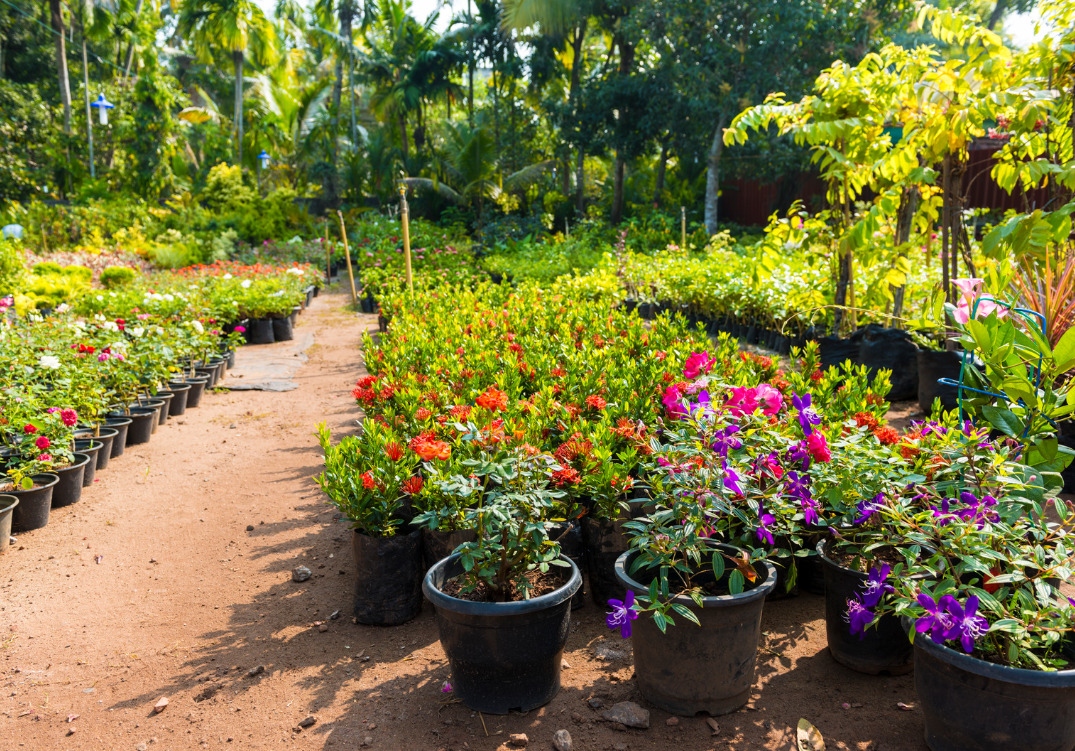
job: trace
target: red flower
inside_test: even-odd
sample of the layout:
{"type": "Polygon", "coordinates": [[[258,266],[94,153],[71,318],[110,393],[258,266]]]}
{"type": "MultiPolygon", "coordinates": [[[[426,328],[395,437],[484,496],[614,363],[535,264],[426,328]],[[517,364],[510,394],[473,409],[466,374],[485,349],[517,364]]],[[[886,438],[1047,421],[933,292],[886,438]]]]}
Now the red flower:
{"type": "Polygon", "coordinates": [[[419,421],[423,421],[428,420],[432,413],[427,409],[421,406],[415,413],[414,418],[419,421]]]}
{"type": "Polygon", "coordinates": [[[810,381],[817,382],[821,380],[823,376],[821,370],[815,370],[810,376],[810,381]]]}
{"type": "Polygon", "coordinates": [[[398,444],[394,442],[386,444],[384,448],[385,455],[393,461],[399,461],[403,455],[403,448],[398,444]]]}
{"type": "Polygon", "coordinates": [[[461,406],[455,406],[451,407],[450,412],[452,416],[462,419],[465,419],[469,417],[471,410],[470,406],[463,405],[461,406]]]}
{"type": "Polygon", "coordinates": [[[31,424],[27,424],[24,428],[24,433],[28,435],[35,433],[37,430],[36,426],[31,424]]]}
{"type": "Polygon", "coordinates": [[[47,449],[50,447],[51,443],[48,437],[43,435],[39,436],[35,442],[35,446],[42,451],[47,449]]]}
{"type": "Polygon", "coordinates": [[[827,445],[827,441],[824,435],[818,431],[814,431],[806,440],[808,450],[814,460],[818,462],[827,462],[831,460],[831,453],[827,445]]]}
{"type": "Polygon", "coordinates": [[[859,412],[854,415],[854,418],[858,427],[865,427],[871,430],[874,430],[879,427],[879,421],[873,414],[864,412],[859,412]]]}
{"type": "Polygon", "coordinates": [[[370,490],[374,489],[376,486],[376,482],[372,476],[371,472],[367,471],[361,475],[362,484],[365,489],[370,490]]]}
{"type": "Polygon", "coordinates": [[[596,410],[603,410],[608,402],[598,395],[592,395],[587,397],[585,401],[586,405],[596,410]]]}
{"type": "Polygon", "coordinates": [[[60,411],[62,423],[68,427],[72,427],[76,425],[78,420],[77,412],[73,409],[64,409],[60,411]]]}
{"type": "Polygon", "coordinates": [[[377,380],[377,376],[367,375],[358,380],[357,385],[359,388],[366,389],[370,388],[377,380]]]}
{"type": "Polygon", "coordinates": [[[476,400],[477,405],[493,412],[507,408],[507,397],[505,393],[496,389],[495,386],[489,386],[486,391],[479,395],[476,400]]]}
{"type": "Polygon", "coordinates": [[[874,436],[884,445],[894,445],[899,442],[899,434],[895,429],[889,426],[876,428],[873,432],[874,436]]]}
{"type": "Polygon", "coordinates": [[[37,457],[37,461],[42,462],[48,462],[52,461],[51,455],[46,453],[42,453],[37,457]]]}
{"type": "Polygon", "coordinates": [[[422,433],[414,438],[410,443],[410,447],[425,461],[430,461],[435,459],[446,460],[450,457],[451,451],[450,446],[445,442],[436,440],[434,434],[430,433],[422,433]]]}
{"type": "Polygon", "coordinates": [[[424,485],[424,478],[420,476],[412,476],[402,483],[401,488],[404,493],[411,495],[417,495],[422,489],[424,485]]]}
{"type": "Polygon", "coordinates": [[[552,472],[551,478],[552,482],[559,487],[566,485],[574,485],[580,483],[581,477],[577,470],[569,467],[552,472]]]}

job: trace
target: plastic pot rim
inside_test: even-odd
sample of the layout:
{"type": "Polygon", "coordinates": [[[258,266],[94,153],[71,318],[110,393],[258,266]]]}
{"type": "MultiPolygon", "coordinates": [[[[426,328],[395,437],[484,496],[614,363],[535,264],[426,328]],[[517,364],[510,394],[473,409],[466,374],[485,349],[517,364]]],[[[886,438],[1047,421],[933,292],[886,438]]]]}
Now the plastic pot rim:
{"type": "Polygon", "coordinates": [[[38,473],[31,476],[35,483],[32,488],[24,490],[15,489],[6,491],[6,495],[16,495],[20,493],[26,493],[46,489],[54,486],[60,481],[60,477],[53,473],[38,473]],[[41,478],[51,478],[45,481],[41,478]]]}
{"type": "Polygon", "coordinates": [[[0,515],[11,511],[19,504],[19,498],[9,493],[0,494],[0,515]]]}
{"type": "Polygon", "coordinates": [[[445,594],[433,584],[434,575],[457,560],[461,554],[454,553],[434,564],[423,578],[422,589],[426,597],[435,607],[464,615],[487,616],[516,616],[540,611],[555,607],[569,601],[582,584],[582,578],[578,568],[573,561],[561,554],[560,559],[569,565],[571,573],[564,584],[552,592],[528,600],[508,602],[475,602],[458,598],[445,594]]]}
{"type": "MultiPolygon", "coordinates": [[[[711,608],[750,603],[757,599],[765,599],[775,587],[777,575],[775,567],[768,559],[753,562],[756,573],[765,573],[766,578],[762,583],[750,590],[737,594],[702,596],[702,608],[711,608]],[[757,570],[759,565],[764,567],[762,571],[757,570]]],[[[628,561],[638,555],[639,551],[636,547],[623,553],[615,562],[615,575],[637,594],[648,594],[649,588],[644,586],[629,574],[627,568],[628,561]]],[[[692,598],[686,595],[676,595],[670,601],[692,607],[699,606],[692,598]]],[[[721,543],[711,543],[711,547],[715,547],[730,552],[743,552],[741,548],[721,543]]]]}
{"type": "Polygon", "coordinates": [[[977,658],[933,641],[928,634],[921,634],[916,631],[910,618],[904,615],[901,620],[916,650],[921,650],[933,657],[974,675],[1013,684],[1045,688],[1075,688],[1075,668],[1058,671],[1035,670],[1001,665],[977,658]]]}

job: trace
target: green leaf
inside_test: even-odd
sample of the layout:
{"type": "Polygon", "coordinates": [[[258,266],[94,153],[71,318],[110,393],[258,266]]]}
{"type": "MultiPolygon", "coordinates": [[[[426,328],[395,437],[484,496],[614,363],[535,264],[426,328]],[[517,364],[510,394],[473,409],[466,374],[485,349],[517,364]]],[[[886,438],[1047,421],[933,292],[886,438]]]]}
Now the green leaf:
{"type": "Polygon", "coordinates": [[[723,555],[719,553],[714,553],[712,560],[712,568],[715,578],[719,581],[723,576],[725,572],[725,563],[723,555]]]}
{"type": "Polygon", "coordinates": [[[1008,409],[991,405],[987,405],[982,408],[982,413],[988,422],[1006,435],[1012,437],[1020,435],[1024,428],[1019,419],[1015,414],[1008,409]]]}
{"type": "Polygon", "coordinates": [[[729,589],[732,594],[739,594],[743,592],[745,584],[745,579],[742,573],[737,569],[732,571],[729,577],[729,589]]]}

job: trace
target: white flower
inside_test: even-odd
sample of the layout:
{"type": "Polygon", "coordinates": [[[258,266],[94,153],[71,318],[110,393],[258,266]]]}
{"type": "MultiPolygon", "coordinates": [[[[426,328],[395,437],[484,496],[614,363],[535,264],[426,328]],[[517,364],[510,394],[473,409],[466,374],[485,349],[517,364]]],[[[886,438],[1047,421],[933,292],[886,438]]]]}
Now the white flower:
{"type": "Polygon", "coordinates": [[[288,269],[285,273],[300,276],[304,275],[304,270],[297,268],[293,267],[288,269]]]}
{"type": "Polygon", "coordinates": [[[191,320],[191,326],[200,334],[204,332],[204,328],[200,321],[196,320],[191,320]]]}
{"type": "Polygon", "coordinates": [[[102,301],[104,300],[104,296],[99,294],[99,295],[95,296],[98,301],[102,301]]]}
{"type": "Polygon", "coordinates": [[[145,329],[140,326],[133,329],[128,329],[128,333],[136,338],[140,337],[145,333],[145,329]]]}
{"type": "Polygon", "coordinates": [[[60,361],[58,357],[49,355],[42,355],[39,359],[37,367],[55,370],[60,368],[60,361]]]}
{"type": "Polygon", "coordinates": [[[245,289],[249,288],[252,284],[252,281],[248,279],[242,281],[240,286],[245,289]]]}
{"type": "Polygon", "coordinates": [[[175,297],[171,293],[167,293],[163,295],[163,299],[169,302],[175,301],[175,297]]]}
{"type": "Polygon", "coordinates": [[[118,326],[115,322],[111,321],[106,321],[102,324],[102,328],[109,331],[117,331],[119,330],[118,326]]]}
{"type": "Polygon", "coordinates": [[[227,274],[223,275],[222,279],[227,280],[234,278],[232,277],[234,276],[229,273],[225,273],[227,274]]]}

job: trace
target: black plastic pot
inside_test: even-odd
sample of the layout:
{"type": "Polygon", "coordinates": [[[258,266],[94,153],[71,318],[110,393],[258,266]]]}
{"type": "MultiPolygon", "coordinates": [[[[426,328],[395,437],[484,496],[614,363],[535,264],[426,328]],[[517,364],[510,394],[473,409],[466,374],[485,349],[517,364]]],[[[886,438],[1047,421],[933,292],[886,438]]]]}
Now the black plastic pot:
{"type": "Polygon", "coordinates": [[[931,413],[934,400],[939,398],[944,409],[950,410],[958,408],[958,389],[954,386],[938,383],[940,378],[947,378],[958,382],[962,365],[962,353],[949,351],[919,350],[917,354],[918,380],[918,401],[920,409],[927,414],[931,413]]]}
{"type": "Polygon", "coordinates": [[[459,545],[468,542],[474,541],[476,537],[474,530],[463,530],[445,531],[422,528],[422,536],[421,540],[423,564],[423,571],[427,571],[438,561],[451,555],[459,545]]]}
{"type": "Polygon", "coordinates": [[[187,396],[190,392],[190,384],[185,384],[185,382],[176,380],[172,380],[168,382],[168,389],[172,394],[172,400],[168,407],[168,417],[177,417],[185,413],[187,409],[187,396]]]}
{"type": "Polygon", "coordinates": [[[128,430],[133,421],[127,417],[107,417],[104,421],[106,427],[116,430],[116,434],[113,438],[109,457],[113,458],[123,455],[126,446],[128,430]]]}
{"type": "Polygon", "coordinates": [[[590,593],[593,600],[600,608],[607,608],[609,599],[623,599],[624,591],[616,575],[615,565],[619,557],[629,549],[629,540],[622,530],[622,525],[615,520],[603,519],[587,516],[582,519],[582,529],[585,548],[585,558],[588,568],[590,593]]]}
{"type": "Polygon", "coordinates": [[[275,342],[273,320],[266,318],[259,319],[251,319],[248,323],[246,334],[247,343],[255,345],[262,344],[271,344],[275,342]]]}
{"type": "Polygon", "coordinates": [[[421,530],[417,530],[387,538],[367,536],[354,531],[352,538],[352,546],[356,567],[354,614],[358,623],[371,625],[394,626],[410,621],[420,613],[422,600],[421,583],[423,570],[421,566],[421,530]]]}
{"type": "Polygon", "coordinates": [[[885,328],[871,324],[860,331],[859,362],[869,368],[872,379],[881,368],[891,370],[890,382],[892,387],[887,397],[890,401],[901,401],[917,399],[918,393],[918,380],[917,347],[907,332],[899,329],[885,328]]]}
{"type": "Polygon", "coordinates": [[[131,407],[127,416],[132,422],[127,431],[126,442],[127,446],[137,445],[149,442],[151,436],[159,419],[157,409],[150,407],[131,407]]]}
{"type": "Polygon", "coordinates": [[[85,471],[87,466],[91,462],[91,457],[83,453],[75,452],[72,464],[66,467],[53,470],[52,474],[56,475],[59,479],[53,490],[51,508],[58,508],[75,504],[81,499],[85,471]]]}
{"type": "MultiPolygon", "coordinates": [[[[641,694],[650,704],[674,714],[692,716],[700,712],[716,715],[732,712],[748,702],[753,683],[764,601],[775,585],[776,572],[772,564],[763,561],[753,564],[759,580],[754,588],[741,594],[703,597],[700,609],[688,596],[677,596],[674,601],[690,609],[702,624],[700,628],[680,618],[662,634],[651,617],[644,615],[635,620],[631,637],[634,655],[636,680],[641,694]]],[[[616,565],[617,576],[623,587],[639,595],[648,593],[648,584],[627,573],[639,551],[631,550],[621,556],[616,565]]],[[[737,555],[740,551],[732,546],[716,545],[730,554],[737,555]]]]}
{"type": "Polygon", "coordinates": [[[215,387],[218,377],[218,371],[216,367],[196,367],[195,372],[198,377],[206,378],[206,388],[211,388],[215,387]]]}
{"type": "Polygon", "coordinates": [[[159,417],[159,425],[165,424],[170,415],[170,405],[174,398],[174,394],[170,391],[160,390],[153,396],[151,400],[142,400],[150,406],[154,406],[154,402],[160,402],[159,417]]]}
{"type": "Polygon", "coordinates": [[[154,397],[155,398],[143,398],[136,404],[131,404],[132,408],[136,406],[156,409],[157,421],[153,424],[153,428],[152,432],[156,432],[157,427],[166,420],[168,408],[166,400],[154,397]]]}
{"type": "Polygon", "coordinates": [[[8,494],[4,494],[0,496],[0,555],[4,552],[8,546],[12,527],[12,519],[14,510],[19,503],[19,499],[15,496],[8,494]]]}
{"type": "Polygon", "coordinates": [[[915,685],[923,714],[926,744],[933,751],[1073,751],[1075,747],[1075,669],[1051,672],[1014,668],[987,662],[935,643],[925,634],[916,634],[914,644],[915,685]]]}
{"type": "MultiPolygon", "coordinates": [[[[801,590],[812,594],[821,595],[825,594],[824,570],[819,555],[812,555],[805,557],[797,557],[796,562],[798,572],[796,583],[801,590]]],[[[804,547],[814,550],[824,537],[824,533],[820,532],[804,534],[804,547]]]]}
{"type": "Polygon", "coordinates": [[[197,408],[208,383],[208,378],[201,376],[189,376],[183,382],[190,386],[187,397],[186,409],[197,408]]]}
{"type": "Polygon", "coordinates": [[[114,440],[119,433],[116,429],[101,425],[95,432],[92,428],[76,433],[75,450],[86,452],[79,446],[85,446],[88,441],[100,443],[102,447],[95,453],[95,471],[104,470],[108,465],[114,440]]]}
{"type": "MultiPolygon", "coordinates": [[[[578,521],[565,521],[556,523],[548,529],[549,539],[559,543],[561,553],[572,560],[581,572],[585,571],[585,548],[581,525],[578,521]]],[[[573,610],[583,607],[586,603],[584,584],[572,597],[571,604],[573,610]]]]}
{"type": "Polygon", "coordinates": [[[225,367],[230,370],[230,369],[234,368],[235,364],[236,353],[234,349],[229,349],[225,354],[225,367]]]}
{"type": "Polygon", "coordinates": [[[288,341],[293,339],[293,326],[291,318],[289,317],[275,318],[271,319],[274,340],[278,342],[283,341],[288,341]]]}
{"type": "Polygon", "coordinates": [[[824,575],[826,629],[829,652],[837,662],[857,672],[874,675],[882,674],[895,675],[906,674],[913,669],[913,648],[898,617],[890,614],[881,616],[877,623],[866,629],[861,636],[851,634],[845,618],[848,600],[862,593],[862,585],[869,579],[866,574],[843,567],[827,555],[828,540],[816,544],[824,575]]]}
{"type": "Polygon", "coordinates": [[[93,484],[97,468],[99,457],[104,448],[104,444],[99,440],[88,438],[86,439],[75,439],[75,451],[86,455],[91,459],[84,469],[83,478],[83,487],[88,487],[93,484]]]}
{"type": "Polygon", "coordinates": [[[505,714],[513,710],[526,712],[549,703],[559,691],[562,657],[570,627],[570,599],[582,586],[582,577],[576,565],[566,558],[570,568],[551,567],[563,576],[563,585],[552,592],[527,600],[500,603],[474,602],[452,597],[441,591],[446,582],[463,572],[457,553],[435,564],[425,576],[422,592],[434,604],[441,645],[448,657],[454,693],[468,708],[490,714],[505,714]]]}
{"type": "Polygon", "coordinates": [[[42,473],[31,476],[36,486],[29,490],[10,490],[5,493],[15,497],[19,500],[19,504],[15,507],[12,518],[12,532],[25,532],[45,527],[48,522],[52,501],[53,490],[60,479],[54,474],[42,473]]]}

